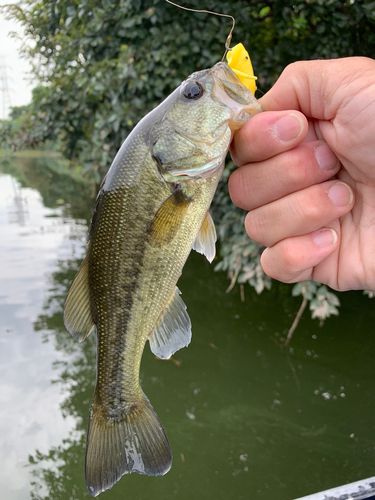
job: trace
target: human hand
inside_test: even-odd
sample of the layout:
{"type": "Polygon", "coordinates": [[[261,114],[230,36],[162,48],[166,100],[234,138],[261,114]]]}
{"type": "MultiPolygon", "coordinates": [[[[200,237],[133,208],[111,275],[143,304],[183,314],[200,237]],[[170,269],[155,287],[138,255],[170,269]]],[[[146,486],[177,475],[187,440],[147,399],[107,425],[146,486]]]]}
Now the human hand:
{"type": "Polygon", "coordinates": [[[271,90],[259,100],[265,112],[254,116],[235,135],[231,148],[232,159],[240,167],[229,178],[229,192],[234,203],[248,212],[244,225],[250,238],[266,246],[261,258],[261,264],[266,274],[278,280],[288,283],[312,279],[337,290],[360,289],[375,290],[375,60],[357,57],[325,61],[297,62],[287,67],[271,90]]]}

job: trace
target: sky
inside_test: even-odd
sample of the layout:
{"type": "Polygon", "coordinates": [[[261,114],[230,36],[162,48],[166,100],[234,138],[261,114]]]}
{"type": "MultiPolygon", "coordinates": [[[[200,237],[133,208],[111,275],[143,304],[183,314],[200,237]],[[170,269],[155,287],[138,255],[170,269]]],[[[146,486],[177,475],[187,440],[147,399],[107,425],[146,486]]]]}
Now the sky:
{"type": "MultiPolygon", "coordinates": [[[[21,42],[8,36],[8,32],[15,31],[20,32],[20,27],[17,23],[6,20],[0,13],[0,78],[6,74],[7,86],[9,90],[9,99],[4,99],[3,81],[0,81],[0,119],[5,118],[4,113],[7,115],[9,110],[9,100],[11,106],[18,106],[28,104],[31,100],[31,89],[36,86],[36,82],[30,82],[31,77],[30,73],[30,66],[28,62],[20,57],[19,50],[21,42]],[[4,100],[5,102],[5,111],[4,108],[4,100]]],[[[0,0],[0,6],[11,2],[8,0],[0,0]]]]}

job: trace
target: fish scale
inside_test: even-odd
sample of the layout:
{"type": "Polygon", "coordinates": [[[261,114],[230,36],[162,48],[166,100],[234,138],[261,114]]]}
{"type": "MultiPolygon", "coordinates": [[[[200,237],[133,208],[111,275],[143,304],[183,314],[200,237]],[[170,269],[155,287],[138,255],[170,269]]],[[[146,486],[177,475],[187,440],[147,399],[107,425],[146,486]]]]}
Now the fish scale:
{"type": "Polygon", "coordinates": [[[109,488],[124,474],[134,472],[156,476],[165,474],[171,467],[172,455],[166,434],[150,402],[141,389],[139,375],[142,353],[148,339],[152,350],[159,358],[168,358],[177,350],[189,344],[191,337],[191,323],[176,285],[192,247],[210,260],[214,259],[216,235],[214,225],[208,211],[222,172],[232,133],[261,108],[249,90],[243,86],[225,63],[219,63],[211,69],[194,73],[161,104],[140,121],[121,147],[100,189],[91,225],[86,257],[68,293],[64,313],[65,326],[77,340],[83,341],[96,325],[97,333],[97,382],[91,407],[86,452],[86,484],[91,495],[95,496],[109,488]]]}

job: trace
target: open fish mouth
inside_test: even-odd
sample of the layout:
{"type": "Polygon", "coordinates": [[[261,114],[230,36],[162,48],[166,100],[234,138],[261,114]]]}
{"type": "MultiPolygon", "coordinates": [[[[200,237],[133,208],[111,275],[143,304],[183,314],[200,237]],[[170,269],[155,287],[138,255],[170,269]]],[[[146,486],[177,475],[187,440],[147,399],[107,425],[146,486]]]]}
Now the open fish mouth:
{"type": "Polygon", "coordinates": [[[218,63],[213,69],[213,74],[215,85],[212,94],[214,100],[223,104],[233,111],[233,116],[230,125],[232,131],[239,128],[254,115],[262,111],[262,108],[251,92],[242,84],[234,73],[226,63],[218,63]]]}

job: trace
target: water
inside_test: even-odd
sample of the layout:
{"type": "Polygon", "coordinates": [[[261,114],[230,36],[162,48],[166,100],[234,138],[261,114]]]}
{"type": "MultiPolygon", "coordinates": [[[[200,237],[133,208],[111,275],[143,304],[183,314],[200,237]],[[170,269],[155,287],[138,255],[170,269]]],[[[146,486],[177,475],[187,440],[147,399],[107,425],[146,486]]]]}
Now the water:
{"type": "MultiPolygon", "coordinates": [[[[242,304],[238,287],[226,295],[227,280],[224,274],[216,273],[203,257],[193,252],[178,283],[193,323],[193,340],[189,348],[177,352],[173,361],[157,361],[146,346],[141,369],[142,386],[157,411],[169,437],[174,457],[172,470],[163,478],[151,478],[134,474],[124,478],[101,498],[110,500],[123,499],[269,499],[288,500],[374,475],[375,469],[375,441],[374,334],[375,314],[373,302],[359,292],[341,294],[340,317],[328,320],[322,328],[305,312],[288,350],[280,348],[280,340],[290,326],[299,306],[299,300],[291,297],[287,286],[278,286],[259,296],[246,287],[246,301],[242,304]]],[[[0,497],[9,500],[78,500],[89,498],[84,481],[84,450],[89,408],[95,377],[95,339],[90,337],[80,345],[65,331],[62,320],[62,307],[68,287],[82,258],[93,200],[91,192],[74,179],[52,168],[52,158],[45,160],[25,160],[0,176],[0,238],[1,244],[0,291],[0,497]]]]}

